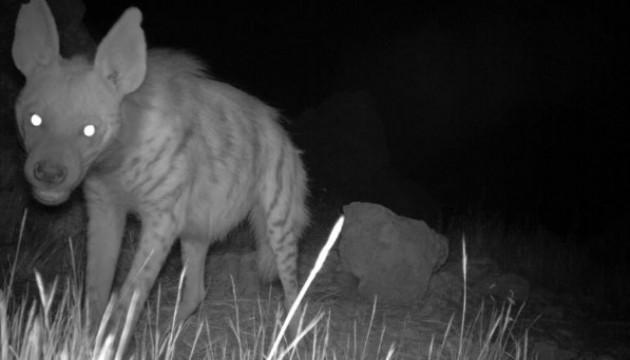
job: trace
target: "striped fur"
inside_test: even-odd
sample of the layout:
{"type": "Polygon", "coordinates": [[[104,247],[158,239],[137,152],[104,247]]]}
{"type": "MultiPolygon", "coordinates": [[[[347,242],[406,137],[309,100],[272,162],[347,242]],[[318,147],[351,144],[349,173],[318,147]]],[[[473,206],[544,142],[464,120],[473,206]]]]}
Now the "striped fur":
{"type": "Polygon", "coordinates": [[[20,10],[13,47],[14,62],[28,80],[16,104],[17,119],[28,155],[24,170],[36,198],[45,204],[54,205],[64,202],[76,187],[83,186],[88,208],[88,255],[86,285],[88,298],[93,317],[100,320],[109,298],[127,213],[137,213],[143,222],[138,251],[120,293],[117,311],[122,314],[128,309],[133,292],[137,291],[143,304],[176,238],[181,240],[182,257],[187,270],[178,321],[184,321],[204,299],[204,263],[209,246],[222,238],[243,219],[249,218],[257,240],[258,268],[262,278],[269,280],[279,277],[284,288],[286,307],[291,306],[297,294],[297,242],[308,221],[306,205],[306,175],[299,154],[280,124],[278,112],[255,98],[229,85],[210,79],[199,62],[188,54],[167,50],[146,51],[140,11],[134,8],[127,10],[99,45],[94,63],[78,58],[67,60],[59,56],[58,36],[51,13],[44,0],[33,0],[20,10]]]}

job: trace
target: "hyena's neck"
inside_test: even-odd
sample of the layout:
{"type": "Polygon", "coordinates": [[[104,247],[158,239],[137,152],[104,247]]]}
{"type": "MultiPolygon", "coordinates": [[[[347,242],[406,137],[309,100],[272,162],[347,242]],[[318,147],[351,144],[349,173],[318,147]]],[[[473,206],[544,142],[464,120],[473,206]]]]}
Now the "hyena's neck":
{"type": "Polygon", "coordinates": [[[147,122],[151,120],[147,115],[149,107],[147,103],[139,102],[136,97],[128,96],[121,102],[118,121],[119,125],[115,133],[104,147],[99,156],[92,166],[92,173],[98,175],[116,172],[124,164],[125,160],[133,151],[133,149],[139,147],[144,142],[143,134],[147,134],[147,127],[152,126],[147,122]]]}

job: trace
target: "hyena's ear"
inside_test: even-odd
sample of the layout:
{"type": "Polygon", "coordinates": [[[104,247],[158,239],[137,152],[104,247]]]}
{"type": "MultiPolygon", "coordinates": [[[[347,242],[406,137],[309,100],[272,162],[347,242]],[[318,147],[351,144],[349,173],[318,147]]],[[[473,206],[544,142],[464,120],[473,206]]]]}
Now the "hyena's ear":
{"type": "Polygon", "coordinates": [[[54,18],[49,7],[44,0],[33,0],[29,3],[21,6],[16,23],[14,39],[12,50],[12,57],[17,68],[27,77],[31,75],[39,69],[47,66],[59,60],[59,39],[54,18]]]}
{"type": "Polygon", "coordinates": [[[144,33],[140,26],[142,19],[142,13],[136,8],[129,8],[122,16],[105,37],[98,47],[94,65],[95,69],[106,81],[110,82],[116,91],[122,96],[134,91],[140,86],[143,81],[146,74],[146,45],[144,33]]]}

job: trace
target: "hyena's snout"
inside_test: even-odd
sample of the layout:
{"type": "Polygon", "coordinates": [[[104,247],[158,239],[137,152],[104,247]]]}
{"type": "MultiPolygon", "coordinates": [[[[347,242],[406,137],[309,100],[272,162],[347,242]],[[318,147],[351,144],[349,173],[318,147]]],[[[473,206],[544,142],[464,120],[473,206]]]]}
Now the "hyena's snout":
{"type": "Polygon", "coordinates": [[[35,198],[42,203],[49,205],[57,205],[67,200],[71,193],[80,183],[82,174],[80,158],[75,152],[65,149],[47,149],[43,147],[30,154],[25,165],[25,175],[32,187],[35,198]]]}
{"type": "Polygon", "coordinates": [[[43,160],[35,163],[33,170],[33,177],[39,182],[43,184],[53,186],[58,185],[63,182],[66,178],[67,172],[67,167],[63,164],[49,160],[43,160]]]}

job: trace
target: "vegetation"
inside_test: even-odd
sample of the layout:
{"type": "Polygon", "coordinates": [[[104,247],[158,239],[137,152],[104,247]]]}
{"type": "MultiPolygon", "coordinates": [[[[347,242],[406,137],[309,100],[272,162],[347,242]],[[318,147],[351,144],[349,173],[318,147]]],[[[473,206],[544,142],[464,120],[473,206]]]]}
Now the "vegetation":
{"type": "MultiPolygon", "coordinates": [[[[76,273],[61,286],[58,281],[47,287],[39,274],[35,275],[38,292],[37,297],[31,301],[17,298],[12,293],[12,279],[0,295],[0,360],[43,359],[119,359],[131,357],[135,359],[304,359],[390,359],[407,358],[397,343],[385,343],[386,324],[378,331],[375,323],[377,303],[373,304],[367,336],[363,339],[357,338],[356,325],[354,334],[339,334],[333,332],[331,324],[335,321],[327,311],[320,310],[306,322],[300,335],[291,343],[282,336],[284,328],[280,306],[270,318],[259,301],[257,314],[244,314],[235,295],[233,312],[222,330],[231,336],[216,337],[212,326],[207,320],[199,322],[192,331],[193,336],[186,335],[184,329],[161,325],[159,320],[147,322],[133,334],[127,329],[122,337],[133,341],[128,352],[124,353],[114,338],[106,332],[107,313],[95,334],[90,332],[90,324],[81,306],[81,288],[76,273]],[[240,325],[247,322],[254,324],[254,331],[247,330],[240,325]]],[[[488,310],[485,306],[473,311],[467,307],[465,287],[462,310],[451,317],[443,333],[432,335],[430,345],[420,354],[416,354],[413,358],[430,359],[529,359],[527,330],[520,329],[517,325],[521,308],[515,308],[511,301],[501,307],[488,310]]],[[[337,235],[332,233],[305,285],[304,292],[321,267],[337,235]]],[[[466,277],[467,256],[464,251],[462,258],[462,271],[466,277]]],[[[146,311],[155,317],[159,319],[159,311],[146,311]]]]}

